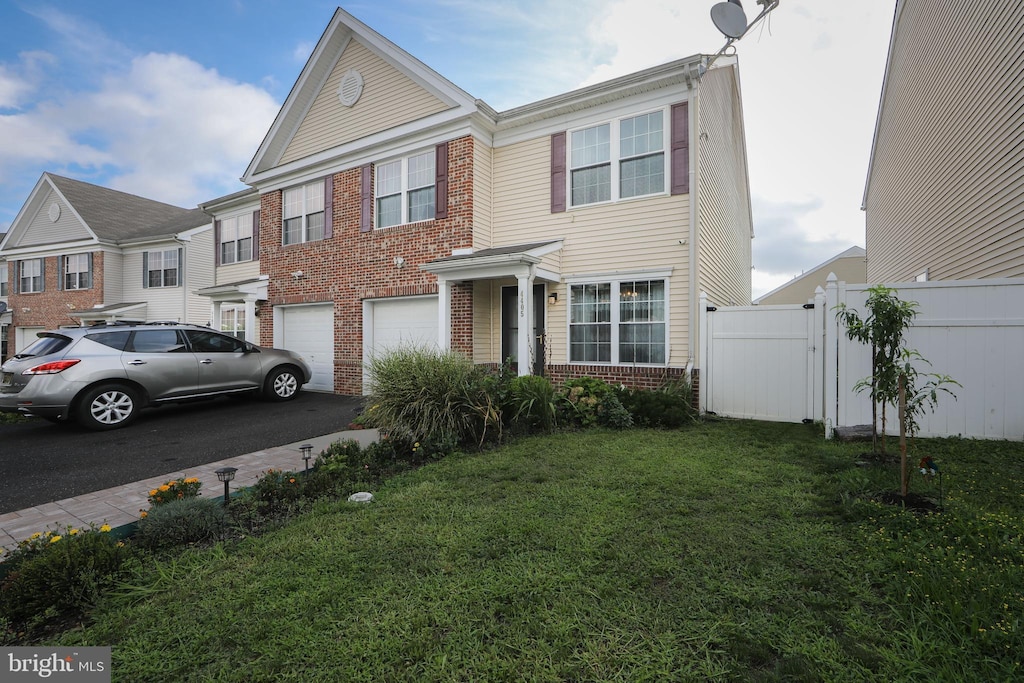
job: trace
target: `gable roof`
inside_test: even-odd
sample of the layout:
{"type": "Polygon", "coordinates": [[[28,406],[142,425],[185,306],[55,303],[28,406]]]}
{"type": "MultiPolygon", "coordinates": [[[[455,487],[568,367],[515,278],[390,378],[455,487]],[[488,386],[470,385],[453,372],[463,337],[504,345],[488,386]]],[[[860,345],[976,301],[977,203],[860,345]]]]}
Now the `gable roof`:
{"type": "Polygon", "coordinates": [[[417,85],[445,104],[452,116],[466,116],[477,111],[477,100],[429,67],[342,9],[338,8],[306,63],[254,157],[243,175],[243,182],[253,184],[255,177],[276,167],[345,50],[352,41],[356,41],[375,55],[393,66],[417,85]]]}
{"type": "Polygon", "coordinates": [[[98,239],[116,242],[141,238],[176,234],[209,223],[209,217],[199,209],[186,209],[76,180],[44,172],[44,176],[64,198],[98,239]]]}

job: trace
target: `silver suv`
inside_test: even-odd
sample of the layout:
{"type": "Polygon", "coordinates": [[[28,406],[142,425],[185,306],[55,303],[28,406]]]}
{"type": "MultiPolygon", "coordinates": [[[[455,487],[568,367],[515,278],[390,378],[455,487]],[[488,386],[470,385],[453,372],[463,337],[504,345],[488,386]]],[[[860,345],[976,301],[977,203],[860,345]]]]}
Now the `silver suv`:
{"type": "Polygon", "coordinates": [[[274,401],[291,400],[311,377],[311,367],[295,352],[256,346],[210,328],[176,323],[112,324],[39,332],[36,341],[0,366],[0,412],[18,412],[36,415],[54,422],[72,419],[93,430],[115,429],[132,423],[142,407],[229,394],[255,393],[274,401]]]}

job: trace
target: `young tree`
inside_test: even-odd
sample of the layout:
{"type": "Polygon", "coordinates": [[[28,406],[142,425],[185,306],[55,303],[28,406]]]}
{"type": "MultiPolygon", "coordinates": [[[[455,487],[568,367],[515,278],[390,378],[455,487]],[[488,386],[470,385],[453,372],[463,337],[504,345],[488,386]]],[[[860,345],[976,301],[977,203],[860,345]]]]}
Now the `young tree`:
{"type": "Polygon", "coordinates": [[[897,296],[897,290],[880,285],[870,287],[866,305],[868,316],[862,319],[858,312],[841,303],[837,308],[837,318],[847,327],[847,336],[852,340],[870,344],[872,357],[872,375],[855,386],[858,391],[868,388],[872,402],[872,446],[875,451],[879,450],[878,421],[878,405],[882,410],[881,453],[886,453],[885,433],[887,418],[886,405],[897,403],[899,395],[900,358],[903,347],[904,335],[917,313],[917,303],[901,301],[897,296]]]}

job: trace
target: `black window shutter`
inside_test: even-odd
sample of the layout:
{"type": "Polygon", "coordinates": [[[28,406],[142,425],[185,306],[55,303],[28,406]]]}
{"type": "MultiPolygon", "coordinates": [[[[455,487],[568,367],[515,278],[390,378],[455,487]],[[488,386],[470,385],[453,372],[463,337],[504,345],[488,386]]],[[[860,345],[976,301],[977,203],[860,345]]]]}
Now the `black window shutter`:
{"type": "Polygon", "coordinates": [[[57,290],[64,290],[64,276],[66,269],[67,256],[63,255],[59,255],[57,258],[57,265],[58,269],[57,276],[57,290]]]}
{"type": "Polygon", "coordinates": [[[333,176],[329,175],[325,177],[324,196],[324,239],[330,239],[333,235],[333,176]]]}
{"type": "Polygon", "coordinates": [[[143,252],[143,288],[149,288],[149,281],[148,274],[149,270],[148,263],[148,252],[143,252]]]}
{"type": "Polygon", "coordinates": [[[372,164],[367,164],[361,167],[360,210],[360,232],[369,232],[372,228],[372,206],[373,202],[372,177],[372,164]]]}
{"type": "Polygon", "coordinates": [[[214,220],[215,262],[215,266],[221,266],[221,220],[214,220]]]}
{"type": "Polygon", "coordinates": [[[551,135],[551,213],[565,212],[566,208],[566,132],[562,132],[551,135]]]}
{"type": "Polygon", "coordinates": [[[690,166],[688,102],[676,104],[671,107],[671,195],[684,194],[689,193],[689,176],[690,166]]]}
{"type": "Polygon", "coordinates": [[[436,171],[435,188],[435,219],[443,219],[448,217],[448,142],[437,144],[436,150],[435,173],[436,171]]]}
{"type": "Polygon", "coordinates": [[[15,261],[13,271],[12,293],[17,295],[20,291],[20,282],[23,266],[23,261],[15,261]]]}
{"type": "Polygon", "coordinates": [[[88,268],[86,278],[86,288],[91,289],[93,286],[93,281],[94,253],[90,251],[87,256],[88,258],[88,268]]]}
{"type": "Polygon", "coordinates": [[[252,260],[259,260],[259,237],[260,215],[260,210],[258,209],[253,212],[252,219],[253,223],[252,240],[252,260]]]}
{"type": "Polygon", "coordinates": [[[178,270],[177,285],[183,287],[184,287],[185,268],[184,259],[184,253],[183,248],[179,247],[178,250],[178,270]]]}
{"type": "Polygon", "coordinates": [[[45,291],[45,268],[46,258],[40,258],[40,275],[41,283],[39,291],[45,291]]]}

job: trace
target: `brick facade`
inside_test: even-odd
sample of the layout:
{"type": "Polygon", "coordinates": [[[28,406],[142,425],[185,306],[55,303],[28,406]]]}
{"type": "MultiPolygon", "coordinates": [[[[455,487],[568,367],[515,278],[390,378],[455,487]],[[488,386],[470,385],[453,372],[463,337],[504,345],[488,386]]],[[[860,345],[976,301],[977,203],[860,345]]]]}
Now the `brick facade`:
{"type": "MultiPolygon", "coordinates": [[[[45,257],[43,266],[44,286],[42,293],[16,293],[12,286],[9,290],[8,304],[12,314],[12,322],[9,332],[9,346],[12,354],[20,349],[14,350],[14,327],[42,327],[46,329],[55,329],[62,326],[79,326],[79,318],[70,317],[69,313],[89,309],[104,303],[103,291],[104,281],[104,253],[96,250],[93,254],[92,286],[88,289],[70,290],[59,289],[59,256],[45,257]]],[[[18,275],[19,261],[13,260],[9,262],[10,281],[12,285],[18,275]]]]}
{"type": "MultiPolygon", "coordinates": [[[[358,396],[362,391],[363,335],[362,322],[363,300],[438,293],[436,277],[420,269],[420,265],[452,254],[453,249],[472,247],[474,138],[468,136],[448,142],[448,214],[445,218],[361,232],[361,168],[355,168],[335,173],[332,178],[332,238],[318,241],[282,246],[282,192],[278,190],[261,194],[259,255],[262,272],[269,276],[268,301],[260,307],[260,339],[265,345],[274,339],[272,307],[308,303],[334,302],[334,336],[335,392],[358,396]],[[304,276],[295,279],[291,273],[302,270],[304,276]]],[[[452,348],[472,354],[472,286],[456,285],[451,288],[452,312],[452,348]]]]}

